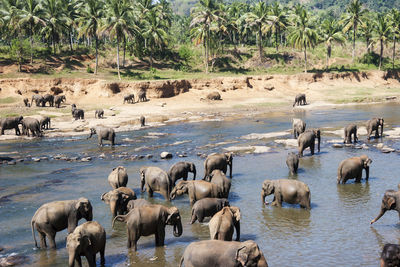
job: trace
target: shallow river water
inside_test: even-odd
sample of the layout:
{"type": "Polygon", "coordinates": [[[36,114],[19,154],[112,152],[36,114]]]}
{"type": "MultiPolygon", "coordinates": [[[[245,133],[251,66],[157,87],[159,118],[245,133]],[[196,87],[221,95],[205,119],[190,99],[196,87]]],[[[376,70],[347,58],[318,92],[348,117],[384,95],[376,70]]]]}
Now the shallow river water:
{"type": "MultiPolygon", "coordinates": [[[[383,154],[372,145],[382,141],[395,149],[400,148],[399,139],[372,140],[368,143],[365,136],[360,136],[360,143],[366,143],[369,149],[335,148],[328,141],[342,137],[322,133],[321,152],[311,156],[308,149],[301,160],[298,175],[290,177],[285,161],[288,152],[297,148],[275,143],[274,139],[288,139],[293,137],[288,133],[277,138],[247,140],[240,137],[252,133],[268,133],[285,131],[291,128],[291,118],[296,117],[304,119],[310,127],[329,127],[336,130],[353,121],[361,126],[371,117],[382,115],[385,119],[385,130],[400,126],[400,106],[396,104],[353,106],[337,109],[280,113],[271,113],[240,119],[195,123],[181,123],[117,134],[117,145],[114,149],[109,146],[98,147],[96,138],[86,140],[84,136],[71,138],[60,138],[0,143],[0,152],[10,152],[10,156],[20,155],[26,158],[46,156],[50,159],[38,162],[26,161],[12,165],[0,165],[0,246],[7,248],[0,257],[12,252],[28,256],[28,266],[66,266],[69,259],[65,246],[66,231],[57,233],[56,242],[58,247],[56,251],[34,249],[30,226],[30,221],[36,209],[46,202],[87,197],[93,205],[94,219],[102,224],[107,233],[106,266],[177,266],[186,246],[191,242],[209,238],[208,222],[189,225],[191,208],[187,196],[181,196],[167,204],[157,192],[151,202],[177,206],[182,214],[183,235],[176,239],[172,234],[172,227],[167,225],[165,247],[154,248],[154,236],[139,238],[137,254],[126,249],[126,231],[123,223],[112,229],[109,207],[100,200],[101,194],[111,189],[106,179],[112,168],[121,165],[127,167],[129,178],[128,187],[133,188],[138,196],[147,198],[146,194],[140,194],[139,167],[146,165],[154,165],[166,170],[177,161],[193,161],[197,167],[199,180],[203,175],[203,159],[196,154],[218,152],[229,146],[259,145],[272,147],[272,152],[261,154],[242,154],[234,157],[232,186],[229,200],[231,204],[240,207],[242,213],[241,226],[241,240],[254,239],[263,251],[270,266],[377,266],[381,249],[385,243],[400,243],[400,226],[397,212],[390,211],[371,227],[369,222],[378,214],[383,193],[388,189],[396,189],[399,182],[399,157],[397,153],[383,154]],[[262,205],[260,196],[262,182],[266,179],[288,178],[300,180],[310,185],[312,208],[309,212],[289,204],[279,208],[262,205]],[[345,185],[336,185],[337,166],[342,159],[366,153],[373,160],[369,181],[356,184],[352,181],[345,185]],[[87,155],[94,157],[91,162],[56,160],[52,158],[58,154],[81,157],[87,155]],[[187,154],[187,158],[174,157],[170,160],[160,160],[158,154],[163,151],[187,154]],[[134,154],[141,155],[154,154],[153,159],[124,160],[134,154]],[[155,137],[147,133],[166,133],[155,137]],[[104,152],[105,158],[98,158],[104,152]]],[[[273,200],[271,195],[266,200],[273,200]]]]}

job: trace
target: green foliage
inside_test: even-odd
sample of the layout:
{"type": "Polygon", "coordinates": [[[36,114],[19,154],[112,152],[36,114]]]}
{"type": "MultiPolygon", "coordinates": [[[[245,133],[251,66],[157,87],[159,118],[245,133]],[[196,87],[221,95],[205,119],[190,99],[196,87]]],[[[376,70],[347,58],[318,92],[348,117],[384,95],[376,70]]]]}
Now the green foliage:
{"type": "Polygon", "coordinates": [[[360,63],[378,66],[379,65],[379,61],[380,57],[379,54],[378,54],[374,52],[370,52],[363,55],[359,60],[360,63]]]}
{"type": "Polygon", "coordinates": [[[88,63],[86,70],[87,73],[93,73],[93,69],[91,68],[89,64],[88,63]]]}
{"type": "Polygon", "coordinates": [[[189,63],[192,58],[194,54],[191,48],[190,48],[186,45],[181,45],[178,51],[179,57],[183,60],[185,64],[189,64],[189,63]]]}
{"type": "Polygon", "coordinates": [[[29,48],[29,43],[27,40],[15,39],[12,41],[10,52],[11,57],[18,63],[19,67],[19,71],[21,71],[21,67],[24,61],[24,59],[28,54],[30,49],[29,48]]]}

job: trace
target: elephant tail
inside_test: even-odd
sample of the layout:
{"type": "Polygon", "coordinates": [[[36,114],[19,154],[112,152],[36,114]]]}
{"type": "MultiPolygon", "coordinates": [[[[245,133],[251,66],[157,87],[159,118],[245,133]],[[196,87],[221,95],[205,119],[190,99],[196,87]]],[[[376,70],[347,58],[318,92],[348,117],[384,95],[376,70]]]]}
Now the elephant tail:
{"type": "Polygon", "coordinates": [[[222,221],[222,218],[226,210],[227,209],[223,209],[222,212],[219,217],[218,220],[215,233],[212,239],[217,240],[218,240],[218,235],[222,221]]]}
{"type": "Polygon", "coordinates": [[[180,262],[179,266],[182,267],[183,265],[184,260],[184,256],[182,256],[180,260],[180,262]]]}
{"type": "Polygon", "coordinates": [[[119,215],[115,217],[112,222],[112,228],[114,228],[115,221],[125,222],[126,220],[127,215],[119,215]]]}
{"type": "Polygon", "coordinates": [[[34,231],[34,226],[35,222],[33,219],[31,222],[31,229],[33,238],[35,243],[35,247],[38,248],[36,239],[34,231]]]}

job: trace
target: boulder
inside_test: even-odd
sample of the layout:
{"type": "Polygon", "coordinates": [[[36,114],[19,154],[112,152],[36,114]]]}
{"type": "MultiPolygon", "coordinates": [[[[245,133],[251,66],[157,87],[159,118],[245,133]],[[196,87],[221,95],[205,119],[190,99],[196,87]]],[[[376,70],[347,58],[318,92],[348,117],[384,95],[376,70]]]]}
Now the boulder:
{"type": "Polygon", "coordinates": [[[173,157],[172,153],[168,152],[163,152],[160,154],[160,158],[163,159],[169,159],[173,157]]]}

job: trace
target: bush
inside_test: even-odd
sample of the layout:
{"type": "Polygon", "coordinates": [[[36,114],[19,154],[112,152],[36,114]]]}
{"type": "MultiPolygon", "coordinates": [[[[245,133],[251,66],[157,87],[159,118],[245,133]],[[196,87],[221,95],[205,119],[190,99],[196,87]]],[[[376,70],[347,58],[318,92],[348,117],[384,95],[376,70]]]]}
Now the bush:
{"type": "Polygon", "coordinates": [[[93,73],[93,71],[89,64],[87,66],[86,72],[87,70],[87,73],[93,73]]]}
{"type": "Polygon", "coordinates": [[[374,52],[371,52],[364,54],[359,60],[360,63],[367,64],[372,64],[376,66],[380,65],[379,64],[379,58],[380,58],[379,54],[378,54],[374,52]]]}
{"type": "Polygon", "coordinates": [[[18,64],[19,68],[18,71],[21,72],[21,68],[24,61],[24,57],[28,54],[30,50],[29,46],[29,42],[26,40],[14,39],[13,41],[12,39],[11,49],[10,53],[13,60],[15,60],[18,64]]]}
{"type": "Polygon", "coordinates": [[[180,58],[187,64],[189,63],[193,56],[193,52],[188,46],[184,45],[183,45],[179,48],[178,53],[180,58]]]}

